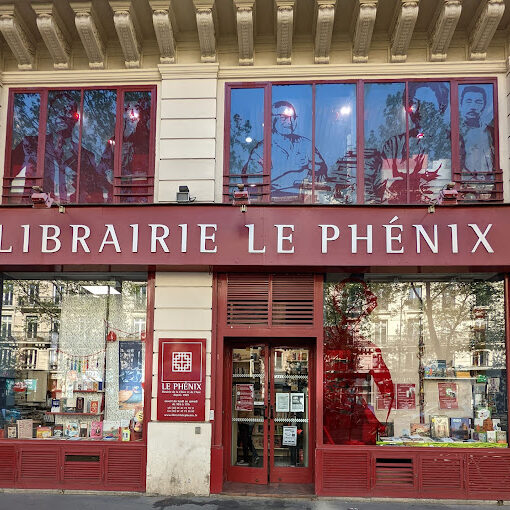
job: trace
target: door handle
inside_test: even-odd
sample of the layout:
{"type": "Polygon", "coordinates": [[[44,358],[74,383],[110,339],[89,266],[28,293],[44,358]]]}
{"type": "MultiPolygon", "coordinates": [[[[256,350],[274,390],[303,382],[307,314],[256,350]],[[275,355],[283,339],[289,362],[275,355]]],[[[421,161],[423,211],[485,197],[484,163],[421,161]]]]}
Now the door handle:
{"type": "Polygon", "coordinates": [[[272,404],[270,407],[270,418],[273,419],[274,419],[274,408],[272,404]]]}
{"type": "Polygon", "coordinates": [[[268,419],[267,410],[267,405],[264,405],[264,420],[267,420],[268,419]]]}

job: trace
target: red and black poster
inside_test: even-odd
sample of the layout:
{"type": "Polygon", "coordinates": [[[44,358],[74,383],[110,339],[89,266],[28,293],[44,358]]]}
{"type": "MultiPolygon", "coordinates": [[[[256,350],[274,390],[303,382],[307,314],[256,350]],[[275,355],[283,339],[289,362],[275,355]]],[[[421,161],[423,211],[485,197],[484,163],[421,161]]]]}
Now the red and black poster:
{"type": "Polygon", "coordinates": [[[393,395],[389,394],[381,394],[379,391],[377,395],[376,402],[377,410],[389,410],[391,404],[391,409],[396,409],[396,395],[395,384],[394,386],[394,391],[393,395]]]}
{"type": "Polygon", "coordinates": [[[254,407],[254,384],[236,384],[236,400],[235,409],[239,411],[253,411],[254,407]]]}
{"type": "Polygon", "coordinates": [[[416,409],[416,384],[403,384],[399,383],[397,386],[397,409],[416,409]]]}
{"type": "Polygon", "coordinates": [[[438,383],[439,401],[439,409],[458,409],[458,397],[457,399],[458,392],[457,383],[442,383],[438,383]]]}
{"type": "Polygon", "coordinates": [[[206,359],[206,339],[160,339],[159,343],[158,366],[158,382],[157,419],[161,421],[205,421],[205,381],[206,359]]]}

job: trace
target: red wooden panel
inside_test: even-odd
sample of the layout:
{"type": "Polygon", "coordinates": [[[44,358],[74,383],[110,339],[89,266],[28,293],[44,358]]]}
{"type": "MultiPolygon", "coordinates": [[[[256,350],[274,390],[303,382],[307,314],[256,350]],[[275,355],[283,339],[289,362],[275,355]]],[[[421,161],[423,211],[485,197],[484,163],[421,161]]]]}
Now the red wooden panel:
{"type": "Polygon", "coordinates": [[[268,325],[269,321],[269,275],[228,275],[227,286],[227,325],[245,325],[249,324],[268,325]]]}
{"type": "Polygon", "coordinates": [[[298,326],[300,325],[313,326],[314,322],[314,275],[301,276],[291,275],[274,275],[272,289],[272,324],[275,326],[298,326]]]}
{"type": "Polygon", "coordinates": [[[2,445],[0,447],[0,484],[3,484],[7,482],[15,482],[16,464],[16,451],[14,446],[2,445]]]}
{"type": "Polygon", "coordinates": [[[463,485],[463,456],[458,454],[438,453],[437,455],[431,456],[424,456],[420,458],[420,465],[421,469],[420,482],[422,491],[427,492],[435,492],[442,489],[452,490],[455,489],[462,489],[463,485]]]}
{"type": "Polygon", "coordinates": [[[110,447],[108,450],[108,456],[105,480],[106,486],[111,485],[115,487],[122,487],[133,490],[143,490],[145,474],[144,465],[144,452],[143,448],[120,447],[110,447]]]}
{"type": "Polygon", "coordinates": [[[64,450],[63,455],[63,479],[68,482],[74,481],[79,483],[88,482],[102,482],[103,477],[102,466],[102,458],[101,451],[82,451],[64,450]]]}
{"type": "Polygon", "coordinates": [[[471,496],[484,496],[488,499],[508,499],[510,492],[510,456],[507,454],[477,452],[467,455],[468,485],[468,494],[471,496]]]}
{"type": "Polygon", "coordinates": [[[397,458],[379,457],[375,459],[375,486],[380,487],[385,486],[403,488],[401,487],[410,488],[414,487],[414,473],[413,458],[397,458]]]}
{"type": "Polygon", "coordinates": [[[40,448],[36,450],[22,449],[20,453],[20,480],[47,481],[54,480],[56,485],[59,478],[59,449],[49,450],[40,448]]]}
{"type": "Polygon", "coordinates": [[[353,493],[357,493],[361,491],[368,491],[370,482],[369,479],[370,453],[329,452],[324,450],[323,455],[323,468],[322,483],[323,489],[329,492],[336,491],[340,494],[353,493]]]}

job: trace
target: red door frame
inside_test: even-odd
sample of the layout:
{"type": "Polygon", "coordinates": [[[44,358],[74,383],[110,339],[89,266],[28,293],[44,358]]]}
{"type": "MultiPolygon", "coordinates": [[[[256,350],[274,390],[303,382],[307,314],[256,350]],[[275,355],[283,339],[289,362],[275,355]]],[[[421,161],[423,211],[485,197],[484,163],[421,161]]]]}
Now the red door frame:
{"type": "Polygon", "coordinates": [[[224,410],[223,429],[224,456],[225,474],[227,481],[260,484],[264,485],[268,483],[292,483],[311,484],[314,478],[315,440],[315,359],[315,339],[301,338],[290,339],[286,338],[258,339],[250,339],[233,339],[225,341],[225,360],[223,406],[224,410]],[[308,447],[308,467],[299,468],[291,467],[274,467],[274,422],[271,417],[274,413],[275,393],[273,384],[268,388],[270,380],[273,376],[272,362],[274,349],[279,347],[288,348],[309,348],[308,366],[309,420],[308,447]],[[231,400],[232,376],[232,349],[250,346],[262,346],[264,350],[265,367],[264,388],[264,423],[263,464],[259,467],[239,467],[231,465],[231,434],[232,412],[231,400]],[[270,442],[269,457],[267,456],[268,446],[268,438],[270,442]]]}

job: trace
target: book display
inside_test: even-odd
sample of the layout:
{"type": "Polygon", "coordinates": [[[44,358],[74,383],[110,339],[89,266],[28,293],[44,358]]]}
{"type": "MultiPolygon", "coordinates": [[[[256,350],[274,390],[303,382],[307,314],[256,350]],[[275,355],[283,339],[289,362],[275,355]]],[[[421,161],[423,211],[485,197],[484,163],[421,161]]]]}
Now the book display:
{"type": "Polygon", "coordinates": [[[143,421],[135,420],[135,415],[143,416],[142,375],[144,352],[146,305],[146,283],[125,280],[105,281],[83,281],[64,278],[60,280],[14,280],[3,282],[10,297],[2,310],[2,321],[9,312],[11,328],[7,331],[3,329],[0,339],[0,428],[4,439],[65,440],[98,440],[118,438],[122,423],[124,431],[124,440],[140,440],[142,435],[143,421]],[[137,433],[131,433],[136,421],[137,433]],[[103,420],[108,420],[108,427],[103,427],[103,420]]]}

